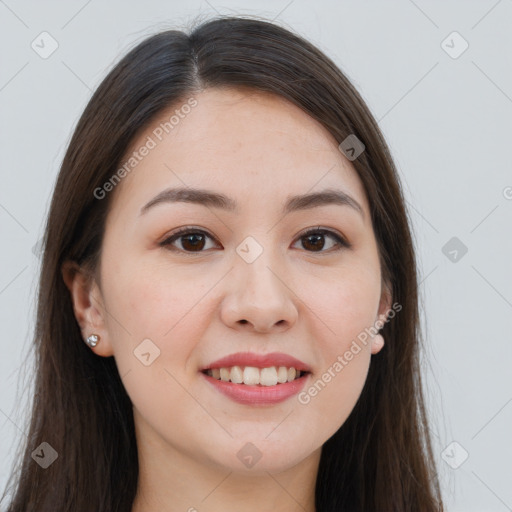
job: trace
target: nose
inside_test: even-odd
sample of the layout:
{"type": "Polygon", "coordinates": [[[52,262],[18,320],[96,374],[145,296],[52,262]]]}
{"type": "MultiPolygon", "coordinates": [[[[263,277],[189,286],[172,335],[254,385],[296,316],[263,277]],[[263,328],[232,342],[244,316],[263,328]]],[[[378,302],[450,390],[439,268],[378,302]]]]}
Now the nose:
{"type": "Polygon", "coordinates": [[[298,315],[297,303],[298,299],[291,287],[284,272],[277,269],[268,258],[264,258],[265,251],[257,260],[249,264],[241,259],[237,261],[229,279],[229,290],[223,300],[221,312],[221,317],[224,323],[229,327],[247,332],[281,332],[289,329],[297,321],[298,315]]]}

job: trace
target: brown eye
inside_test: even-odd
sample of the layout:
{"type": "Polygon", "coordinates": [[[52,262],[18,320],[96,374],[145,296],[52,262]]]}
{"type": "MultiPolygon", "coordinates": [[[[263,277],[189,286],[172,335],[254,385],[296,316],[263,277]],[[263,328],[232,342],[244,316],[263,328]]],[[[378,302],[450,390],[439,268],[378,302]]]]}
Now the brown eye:
{"type": "Polygon", "coordinates": [[[180,250],[184,252],[193,253],[204,252],[208,239],[213,239],[210,235],[200,230],[195,230],[188,228],[183,228],[160,243],[161,246],[165,246],[171,250],[180,250]],[[176,247],[176,242],[178,242],[181,246],[176,247]]]}
{"type": "MultiPolygon", "coordinates": [[[[201,230],[185,227],[170,236],[159,244],[173,251],[179,251],[190,254],[204,252],[216,245],[208,246],[208,240],[215,240],[212,236],[201,230]]],[[[302,247],[309,252],[325,253],[329,253],[342,248],[350,248],[351,246],[345,239],[336,233],[330,230],[317,228],[310,230],[299,237],[298,241],[302,242],[302,247]],[[325,241],[330,239],[332,242],[325,241]]]]}
{"type": "Polygon", "coordinates": [[[205,235],[198,233],[193,233],[181,236],[181,243],[183,248],[188,251],[200,251],[204,248],[205,244],[205,235]]]}
{"type": "Polygon", "coordinates": [[[302,243],[302,247],[304,248],[309,252],[329,252],[334,247],[338,246],[338,248],[347,247],[347,248],[351,246],[339,235],[329,230],[321,229],[314,229],[303,234],[299,239],[302,243]],[[332,244],[327,243],[327,249],[323,250],[326,246],[325,238],[329,238],[335,242],[332,244]]]}
{"type": "Polygon", "coordinates": [[[325,245],[325,235],[321,234],[311,234],[303,237],[303,247],[309,250],[317,251],[317,250],[321,251],[325,245]]]}

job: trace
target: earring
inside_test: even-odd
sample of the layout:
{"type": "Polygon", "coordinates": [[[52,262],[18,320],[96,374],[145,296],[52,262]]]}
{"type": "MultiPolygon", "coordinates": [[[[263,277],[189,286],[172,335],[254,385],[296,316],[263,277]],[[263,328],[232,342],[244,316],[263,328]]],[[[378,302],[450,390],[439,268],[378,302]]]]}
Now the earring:
{"type": "Polygon", "coordinates": [[[85,341],[85,342],[89,347],[94,348],[100,340],[100,339],[99,335],[93,334],[91,334],[85,341]]]}

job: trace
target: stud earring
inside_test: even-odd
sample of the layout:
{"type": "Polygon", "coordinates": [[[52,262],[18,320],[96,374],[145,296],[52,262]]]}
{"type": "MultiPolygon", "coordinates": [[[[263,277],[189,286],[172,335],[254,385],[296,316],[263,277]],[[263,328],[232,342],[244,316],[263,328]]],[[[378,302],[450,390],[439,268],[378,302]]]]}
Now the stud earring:
{"type": "Polygon", "coordinates": [[[100,340],[100,339],[99,335],[93,334],[89,335],[85,341],[85,342],[89,347],[94,348],[100,340]]]}

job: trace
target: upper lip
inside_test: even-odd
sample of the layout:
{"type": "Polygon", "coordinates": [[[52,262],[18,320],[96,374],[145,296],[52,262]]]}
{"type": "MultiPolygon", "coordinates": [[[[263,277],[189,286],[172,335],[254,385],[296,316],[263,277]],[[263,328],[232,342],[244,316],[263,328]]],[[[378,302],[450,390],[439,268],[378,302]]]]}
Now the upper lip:
{"type": "Polygon", "coordinates": [[[287,354],[275,352],[274,353],[260,354],[248,352],[242,353],[235,353],[219,359],[211,363],[202,370],[221,368],[227,368],[235,366],[247,366],[261,368],[274,366],[278,367],[283,366],[288,368],[291,367],[301,371],[310,372],[310,367],[305,363],[287,354]]]}

